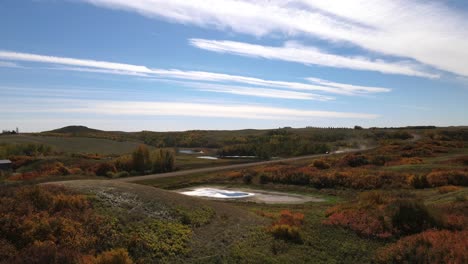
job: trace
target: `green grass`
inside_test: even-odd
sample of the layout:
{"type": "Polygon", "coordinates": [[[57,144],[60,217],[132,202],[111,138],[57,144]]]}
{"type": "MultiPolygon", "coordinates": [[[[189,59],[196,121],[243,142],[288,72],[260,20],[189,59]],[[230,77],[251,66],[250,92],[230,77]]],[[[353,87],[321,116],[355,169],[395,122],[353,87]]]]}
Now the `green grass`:
{"type": "Polygon", "coordinates": [[[260,211],[276,213],[284,209],[304,213],[305,217],[305,223],[301,230],[301,237],[304,243],[293,243],[275,239],[263,230],[258,230],[251,233],[246,240],[240,242],[233,245],[231,258],[227,262],[231,263],[255,260],[253,263],[370,263],[375,250],[384,245],[384,242],[374,241],[361,238],[351,232],[341,229],[323,225],[322,222],[325,218],[324,212],[332,204],[328,203],[310,203],[302,205],[287,206],[252,204],[239,205],[249,211],[260,211]]]}
{"type": "Polygon", "coordinates": [[[19,135],[8,135],[0,136],[0,143],[33,143],[44,144],[52,146],[56,151],[68,153],[95,153],[107,155],[110,154],[123,154],[130,153],[140,144],[139,142],[125,141],[121,142],[112,140],[82,137],[64,137],[38,136],[21,134],[19,135]]]}
{"type": "Polygon", "coordinates": [[[413,190],[413,191],[418,197],[422,198],[427,205],[449,203],[449,202],[453,202],[457,200],[457,197],[464,196],[464,197],[468,197],[468,189],[467,187],[463,187],[459,190],[447,193],[439,193],[438,188],[430,188],[419,190],[413,190]]]}

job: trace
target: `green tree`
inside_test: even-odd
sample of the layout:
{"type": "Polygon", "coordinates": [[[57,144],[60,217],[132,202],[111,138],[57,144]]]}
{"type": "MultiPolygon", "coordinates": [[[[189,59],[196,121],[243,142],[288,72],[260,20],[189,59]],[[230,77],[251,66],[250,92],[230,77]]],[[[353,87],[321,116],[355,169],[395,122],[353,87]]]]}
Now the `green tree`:
{"type": "Polygon", "coordinates": [[[152,156],[152,171],[155,172],[166,172],[173,171],[175,167],[175,160],[174,153],[171,151],[162,149],[158,149],[160,150],[155,151],[152,156]]]}
{"type": "Polygon", "coordinates": [[[146,146],[142,145],[141,145],[137,147],[137,149],[132,153],[132,157],[133,169],[139,172],[143,172],[151,167],[151,163],[149,155],[149,152],[146,146]]]}

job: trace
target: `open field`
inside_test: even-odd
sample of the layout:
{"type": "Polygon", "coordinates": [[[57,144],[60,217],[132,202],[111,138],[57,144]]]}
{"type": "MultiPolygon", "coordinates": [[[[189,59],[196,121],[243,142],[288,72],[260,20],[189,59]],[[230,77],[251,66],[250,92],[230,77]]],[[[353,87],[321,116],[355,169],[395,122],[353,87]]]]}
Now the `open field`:
{"type": "Polygon", "coordinates": [[[124,154],[131,153],[136,147],[143,143],[132,141],[122,141],[122,142],[113,140],[84,137],[58,137],[50,136],[28,135],[19,134],[21,135],[6,135],[0,136],[0,143],[7,143],[11,144],[18,143],[27,143],[44,144],[52,146],[57,151],[67,153],[94,153],[106,155],[111,154],[124,154]]]}

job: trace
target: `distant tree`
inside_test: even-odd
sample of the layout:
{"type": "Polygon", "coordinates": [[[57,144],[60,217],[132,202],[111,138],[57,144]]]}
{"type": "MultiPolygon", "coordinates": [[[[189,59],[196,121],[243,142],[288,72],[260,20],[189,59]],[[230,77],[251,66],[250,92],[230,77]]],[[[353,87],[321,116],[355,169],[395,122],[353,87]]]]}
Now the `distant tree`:
{"type": "Polygon", "coordinates": [[[151,167],[151,163],[149,155],[149,152],[146,146],[142,145],[141,145],[137,147],[137,148],[132,154],[133,169],[139,172],[143,172],[151,167]]]}
{"type": "Polygon", "coordinates": [[[355,128],[353,129],[357,130],[361,130],[364,129],[360,126],[357,125],[353,127],[355,128]]]}
{"type": "Polygon", "coordinates": [[[158,149],[160,150],[155,151],[152,156],[152,171],[155,172],[166,172],[173,171],[175,167],[175,157],[173,152],[169,150],[162,149],[158,149]]]}

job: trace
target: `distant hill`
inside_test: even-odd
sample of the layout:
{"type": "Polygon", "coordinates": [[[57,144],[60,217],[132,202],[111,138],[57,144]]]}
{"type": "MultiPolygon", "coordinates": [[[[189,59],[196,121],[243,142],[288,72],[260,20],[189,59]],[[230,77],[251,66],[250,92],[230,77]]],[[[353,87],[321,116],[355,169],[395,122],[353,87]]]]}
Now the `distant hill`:
{"type": "Polygon", "coordinates": [[[44,133],[58,133],[62,134],[75,133],[89,133],[102,132],[104,131],[100,130],[89,128],[85,126],[67,126],[65,127],[49,131],[41,132],[44,133]]]}

